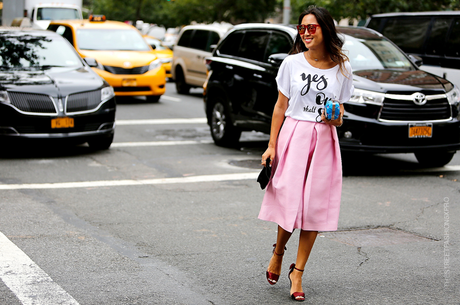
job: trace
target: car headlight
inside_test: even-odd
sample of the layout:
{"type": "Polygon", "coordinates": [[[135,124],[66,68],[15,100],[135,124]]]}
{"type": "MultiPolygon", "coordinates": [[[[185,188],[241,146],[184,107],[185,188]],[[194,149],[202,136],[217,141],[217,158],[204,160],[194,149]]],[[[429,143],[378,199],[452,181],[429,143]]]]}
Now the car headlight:
{"type": "Polygon", "coordinates": [[[101,93],[101,101],[106,101],[110,99],[115,96],[115,95],[113,87],[109,86],[107,87],[102,88],[101,93]]]}
{"type": "Polygon", "coordinates": [[[349,101],[349,102],[363,104],[369,104],[381,106],[383,103],[385,96],[383,93],[381,93],[370,91],[355,88],[353,93],[349,101]]]}
{"type": "Polygon", "coordinates": [[[453,89],[450,91],[446,93],[446,94],[449,104],[453,105],[457,103],[460,103],[460,89],[455,85],[453,89]]]}
{"type": "Polygon", "coordinates": [[[0,102],[7,103],[11,103],[7,91],[0,91],[0,102]]]}
{"type": "Polygon", "coordinates": [[[161,63],[163,64],[172,62],[172,58],[164,58],[160,59],[161,63]]]}
{"type": "Polygon", "coordinates": [[[149,66],[149,71],[154,70],[160,67],[162,63],[161,62],[159,59],[155,59],[157,60],[152,61],[149,66]]]}

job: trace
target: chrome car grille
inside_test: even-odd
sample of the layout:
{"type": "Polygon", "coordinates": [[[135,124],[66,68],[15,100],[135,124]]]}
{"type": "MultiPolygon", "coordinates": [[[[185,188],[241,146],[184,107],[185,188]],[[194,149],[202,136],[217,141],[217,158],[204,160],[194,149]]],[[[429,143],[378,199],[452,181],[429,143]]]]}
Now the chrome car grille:
{"type": "Polygon", "coordinates": [[[24,112],[46,114],[56,114],[57,112],[53,101],[50,96],[42,94],[31,93],[27,93],[9,92],[10,100],[12,104],[19,110],[24,112]]]}
{"type": "Polygon", "coordinates": [[[100,104],[101,100],[101,93],[102,92],[99,90],[74,94],[69,95],[67,99],[66,109],[67,113],[79,112],[91,110],[95,108],[100,104]]]}
{"type": "Polygon", "coordinates": [[[446,120],[451,118],[451,108],[445,95],[441,95],[427,96],[427,102],[423,105],[416,105],[409,96],[401,98],[388,98],[392,95],[386,95],[379,117],[380,120],[385,121],[429,121],[446,120]]]}
{"type": "Polygon", "coordinates": [[[149,68],[148,64],[147,66],[135,67],[131,69],[127,69],[119,67],[108,66],[104,66],[104,69],[109,72],[113,74],[123,74],[127,75],[138,74],[143,74],[147,72],[148,72],[149,68]]]}

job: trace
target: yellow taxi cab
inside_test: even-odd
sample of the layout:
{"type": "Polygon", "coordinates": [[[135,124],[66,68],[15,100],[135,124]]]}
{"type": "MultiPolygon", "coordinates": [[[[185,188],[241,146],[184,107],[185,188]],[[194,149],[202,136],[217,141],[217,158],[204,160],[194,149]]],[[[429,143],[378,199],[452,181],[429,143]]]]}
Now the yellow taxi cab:
{"type": "Polygon", "coordinates": [[[169,48],[168,47],[163,45],[160,40],[155,38],[155,37],[147,35],[143,36],[147,43],[151,46],[162,63],[164,69],[165,69],[167,79],[168,78],[172,78],[171,69],[171,64],[173,56],[173,51],[169,48]]]}
{"type": "Polygon", "coordinates": [[[166,78],[165,70],[162,66],[161,61],[154,51],[146,42],[136,28],[123,22],[111,21],[106,21],[104,16],[92,16],[87,20],[66,20],[52,21],[48,27],[48,30],[54,31],[66,38],[99,76],[105,79],[114,89],[116,96],[146,96],[148,102],[157,102],[165,92],[166,78]]]}

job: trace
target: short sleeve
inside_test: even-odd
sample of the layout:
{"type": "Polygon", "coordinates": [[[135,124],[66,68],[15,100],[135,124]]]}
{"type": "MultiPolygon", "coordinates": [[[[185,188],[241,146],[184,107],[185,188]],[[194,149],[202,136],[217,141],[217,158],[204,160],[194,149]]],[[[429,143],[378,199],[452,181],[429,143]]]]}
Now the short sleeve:
{"type": "Polygon", "coordinates": [[[347,61],[344,66],[345,70],[345,77],[343,74],[344,81],[343,81],[340,95],[339,99],[340,103],[346,102],[350,99],[352,95],[354,90],[352,69],[350,63],[347,61]]]}
{"type": "Polygon", "coordinates": [[[290,66],[289,62],[290,64],[289,56],[285,58],[280,67],[276,78],[278,89],[281,93],[289,99],[291,98],[290,93],[291,79],[290,66]]]}

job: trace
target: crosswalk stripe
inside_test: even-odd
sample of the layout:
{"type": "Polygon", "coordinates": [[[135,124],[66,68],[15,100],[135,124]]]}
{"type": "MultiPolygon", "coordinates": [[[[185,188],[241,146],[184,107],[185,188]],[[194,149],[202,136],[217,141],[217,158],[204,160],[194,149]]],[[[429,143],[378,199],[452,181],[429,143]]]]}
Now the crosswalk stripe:
{"type": "Polygon", "coordinates": [[[207,119],[205,118],[173,118],[169,119],[148,119],[126,120],[116,120],[116,126],[131,125],[145,125],[178,124],[200,124],[207,123],[207,119]]]}
{"type": "Polygon", "coordinates": [[[111,180],[93,181],[73,182],[51,183],[21,184],[0,184],[0,190],[34,189],[54,189],[77,188],[93,188],[102,187],[125,186],[134,186],[149,185],[168,184],[187,183],[208,182],[212,182],[256,179],[258,175],[258,172],[251,172],[247,173],[239,173],[216,175],[206,175],[171,178],[146,179],[142,180],[111,180]]]}
{"type": "Polygon", "coordinates": [[[204,144],[210,144],[214,142],[212,141],[152,141],[148,142],[122,142],[112,143],[111,147],[113,148],[122,147],[137,147],[156,146],[162,146],[183,145],[204,144]]]}
{"type": "Polygon", "coordinates": [[[0,260],[0,278],[10,290],[14,293],[21,303],[25,305],[42,304],[51,304],[78,305],[79,303],[56,283],[20,249],[3,234],[0,231],[0,247],[1,251],[0,260]]]}

